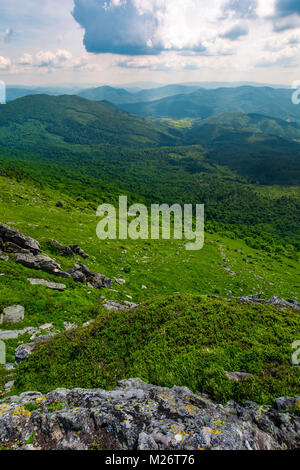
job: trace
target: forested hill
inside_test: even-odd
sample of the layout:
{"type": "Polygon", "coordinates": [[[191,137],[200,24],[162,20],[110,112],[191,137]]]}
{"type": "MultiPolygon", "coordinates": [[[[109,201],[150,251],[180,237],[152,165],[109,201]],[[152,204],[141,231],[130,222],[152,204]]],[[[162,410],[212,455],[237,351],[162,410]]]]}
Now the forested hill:
{"type": "Polygon", "coordinates": [[[269,246],[280,236],[295,244],[299,244],[299,190],[290,187],[298,185],[300,173],[300,144],[297,140],[299,129],[297,124],[255,115],[227,115],[193,122],[190,127],[181,127],[173,122],[167,124],[138,117],[122,111],[111,105],[87,100],[76,96],[58,96],[37,95],[22,98],[0,107],[0,168],[2,172],[32,176],[39,184],[45,182],[78,198],[92,201],[95,207],[101,200],[114,201],[125,191],[129,192],[135,201],[142,200],[148,203],[205,203],[208,220],[234,230],[241,236],[263,236],[269,246]]]}

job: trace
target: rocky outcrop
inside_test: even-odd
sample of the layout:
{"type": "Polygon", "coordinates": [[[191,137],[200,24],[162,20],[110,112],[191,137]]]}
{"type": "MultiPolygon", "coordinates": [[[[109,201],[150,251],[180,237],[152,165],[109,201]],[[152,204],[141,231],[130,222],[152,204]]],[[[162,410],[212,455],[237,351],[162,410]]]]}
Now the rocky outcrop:
{"type": "Polygon", "coordinates": [[[290,308],[298,310],[300,309],[300,303],[294,300],[285,300],[279,297],[275,296],[271,297],[269,300],[265,300],[260,297],[264,294],[261,293],[257,294],[239,298],[241,301],[247,303],[259,303],[265,305],[273,305],[280,308],[290,308]]]}
{"type": "Polygon", "coordinates": [[[55,240],[51,240],[51,244],[60,250],[61,255],[66,257],[70,257],[76,254],[80,256],[84,259],[90,258],[89,257],[89,255],[84,252],[80,247],[80,246],[76,244],[68,246],[65,246],[55,240]]]}
{"type": "MultiPolygon", "coordinates": [[[[4,224],[0,223],[0,259],[4,261],[8,260],[9,256],[3,254],[1,250],[13,256],[14,261],[28,268],[41,271],[64,278],[68,278],[72,277],[76,282],[88,283],[89,287],[98,289],[105,288],[112,288],[112,280],[101,274],[90,271],[84,264],[77,263],[67,272],[62,271],[60,264],[41,252],[39,243],[31,237],[26,237],[19,231],[11,228],[4,224]]],[[[55,240],[51,240],[52,245],[59,249],[62,256],[69,256],[78,255],[85,259],[89,257],[77,244],[65,246],[55,240]]],[[[47,286],[48,288],[62,291],[67,287],[62,284],[50,283],[46,281],[39,281],[39,283],[47,286]]],[[[28,280],[33,284],[38,284],[34,279],[28,280]]]]}
{"type": "Polygon", "coordinates": [[[73,267],[68,270],[68,274],[77,282],[88,283],[89,287],[98,289],[103,288],[107,288],[112,289],[112,280],[105,276],[98,273],[95,273],[89,270],[84,264],[80,263],[75,263],[73,267]]]}
{"type": "Polygon", "coordinates": [[[37,392],[27,392],[0,402],[0,446],[11,449],[70,450],[87,450],[97,446],[104,450],[274,450],[299,449],[300,443],[300,417],[292,413],[283,413],[268,406],[260,406],[248,401],[244,406],[231,401],[225,406],[214,403],[204,395],[195,395],[186,388],[176,387],[170,389],[149,385],[138,379],[120,381],[115,391],[77,389],[73,390],[58,389],[45,396],[37,392]]]}
{"type": "Polygon", "coordinates": [[[25,236],[19,231],[8,226],[0,222],[0,247],[3,251],[13,253],[22,251],[26,253],[31,253],[35,255],[39,254],[41,250],[40,251],[40,246],[38,242],[32,238],[25,236]]]}
{"type": "Polygon", "coordinates": [[[56,262],[46,255],[42,254],[43,255],[37,255],[18,253],[15,260],[17,263],[21,264],[26,267],[31,269],[38,270],[64,278],[68,278],[71,276],[67,273],[63,272],[60,265],[56,262]]]}
{"type": "Polygon", "coordinates": [[[15,362],[17,365],[24,361],[26,362],[38,344],[47,342],[48,341],[53,337],[59,333],[60,332],[55,332],[51,333],[48,333],[41,336],[35,337],[34,341],[31,343],[26,344],[22,344],[18,346],[15,352],[15,362]]]}

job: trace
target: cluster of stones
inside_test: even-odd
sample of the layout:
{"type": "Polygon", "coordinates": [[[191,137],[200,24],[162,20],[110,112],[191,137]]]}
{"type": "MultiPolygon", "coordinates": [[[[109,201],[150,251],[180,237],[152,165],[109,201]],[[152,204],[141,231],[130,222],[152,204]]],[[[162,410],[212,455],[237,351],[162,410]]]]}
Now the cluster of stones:
{"type": "MultiPolygon", "coordinates": [[[[32,238],[24,236],[21,232],[0,222],[0,259],[4,260],[8,260],[10,255],[14,255],[12,259],[16,262],[28,268],[45,272],[63,278],[72,278],[77,282],[88,283],[89,287],[99,289],[104,287],[108,288],[112,288],[112,280],[101,274],[92,272],[83,264],[79,263],[74,264],[67,272],[62,271],[61,266],[47,255],[41,253],[41,248],[39,242],[32,238]]],[[[65,246],[52,239],[52,245],[59,249],[61,256],[69,256],[78,255],[85,259],[89,256],[77,245],[65,246]]],[[[37,285],[37,284],[44,285],[50,289],[61,290],[67,289],[64,284],[50,283],[44,280],[39,280],[30,278],[29,283],[37,285]]]]}

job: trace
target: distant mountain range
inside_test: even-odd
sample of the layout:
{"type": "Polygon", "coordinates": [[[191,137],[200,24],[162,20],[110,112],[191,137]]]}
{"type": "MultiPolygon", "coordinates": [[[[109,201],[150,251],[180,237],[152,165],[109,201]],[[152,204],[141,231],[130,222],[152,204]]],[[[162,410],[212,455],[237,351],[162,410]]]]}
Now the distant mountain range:
{"type": "Polygon", "coordinates": [[[122,104],[133,103],[148,102],[161,99],[172,96],[182,94],[189,94],[199,89],[199,86],[171,85],[135,92],[131,92],[121,88],[114,88],[106,86],[93,89],[88,89],[79,93],[79,96],[87,99],[99,101],[108,101],[117,105],[122,104]]]}
{"type": "MultiPolygon", "coordinates": [[[[220,165],[229,169],[252,183],[294,185],[300,181],[300,124],[260,114],[243,112],[218,114],[193,121],[190,127],[179,127],[175,121],[167,122],[139,117],[121,110],[110,104],[88,100],[77,96],[62,96],[34,95],[21,98],[0,107],[0,149],[16,150],[45,157],[59,155],[60,161],[65,160],[72,161],[74,155],[82,155],[87,152],[91,155],[104,145],[111,148],[106,150],[106,158],[117,152],[116,147],[127,147],[135,159],[135,149],[160,148],[164,157],[170,153],[169,164],[173,170],[184,168],[186,172],[194,174],[201,173],[208,165],[213,172],[211,165],[220,165]],[[171,154],[182,146],[191,148],[191,156],[183,158],[178,156],[174,159],[171,154]],[[197,146],[205,157],[205,164],[197,157],[193,157],[193,146],[197,146]]],[[[213,91],[198,91],[189,95],[179,95],[184,102],[192,103],[191,96],[202,100],[206,99],[208,114],[228,108],[247,109],[260,109],[262,113],[267,109],[274,114],[280,114],[288,117],[289,108],[284,99],[284,90],[276,90],[265,88],[242,87],[237,89],[221,89],[213,91]]],[[[152,158],[148,154],[143,162],[146,172],[152,158]]],[[[292,109],[298,110],[297,106],[291,105],[292,109]]]]}
{"type": "Polygon", "coordinates": [[[227,112],[234,113],[251,113],[260,114],[286,120],[300,120],[300,106],[294,105],[291,99],[292,95],[292,91],[287,89],[275,89],[268,87],[253,87],[245,86],[236,88],[220,88],[212,90],[207,90],[201,89],[189,94],[181,94],[149,102],[144,102],[120,105],[121,108],[131,113],[146,117],[164,117],[171,118],[176,120],[186,118],[197,118],[204,119],[214,115],[227,112]]]}

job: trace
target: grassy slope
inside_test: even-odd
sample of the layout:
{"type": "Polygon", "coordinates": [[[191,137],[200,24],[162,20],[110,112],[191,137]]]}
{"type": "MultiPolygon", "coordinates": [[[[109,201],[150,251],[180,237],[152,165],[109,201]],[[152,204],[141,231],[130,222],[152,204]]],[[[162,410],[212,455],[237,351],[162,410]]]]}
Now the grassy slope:
{"type": "MultiPolygon", "coordinates": [[[[0,262],[0,309],[12,304],[23,304],[26,310],[25,321],[12,327],[17,329],[52,322],[54,330],[63,330],[63,322],[74,322],[79,325],[92,318],[98,318],[96,324],[88,329],[62,335],[32,357],[28,366],[23,364],[17,371],[16,391],[32,388],[49,389],[58,386],[114,386],[117,379],[134,375],[163,385],[183,384],[209,393],[218,400],[251,398],[263,402],[271,401],[275,396],[297,393],[298,370],[291,370],[291,345],[299,333],[299,313],[282,312],[270,307],[250,306],[205,299],[199,295],[218,294],[224,297],[239,296],[263,291],[266,298],[275,295],[299,300],[299,266],[295,249],[280,240],[279,235],[288,236],[288,240],[296,240],[299,193],[294,188],[278,186],[266,188],[254,185],[227,167],[216,164],[219,156],[205,151],[201,146],[148,149],[140,148],[151,143],[160,145],[173,139],[173,131],[160,133],[155,124],[124,115],[113,108],[72,97],[60,97],[53,101],[43,96],[18,102],[18,119],[14,102],[4,108],[0,130],[0,145],[14,154],[7,162],[12,171],[2,170],[3,174],[11,174],[13,185],[8,178],[0,175],[0,220],[39,240],[43,250],[62,264],[63,269],[70,267],[75,260],[60,257],[49,245],[49,239],[54,238],[65,244],[78,243],[91,256],[86,263],[92,270],[114,277],[120,275],[126,279],[126,284],[110,290],[95,291],[66,279],[67,289],[63,293],[28,284],[27,277],[36,277],[56,281],[56,277],[30,270],[10,262],[0,262]],[[96,206],[104,201],[113,202],[123,191],[128,191],[132,202],[206,202],[209,219],[215,221],[218,225],[207,224],[205,248],[199,252],[187,252],[182,241],[163,242],[99,241],[96,237],[96,206]],[[108,299],[129,300],[143,304],[137,311],[109,314],[103,309],[103,295],[108,299]],[[224,375],[224,371],[236,369],[254,373],[254,379],[242,385],[231,385],[224,375]],[[125,143],[139,148],[114,147],[109,145],[96,146],[97,142],[111,142],[112,137],[118,145],[125,143]],[[248,239],[252,225],[259,237],[248,239]],[[21,174],[28,171],[36,181],[27,179],[21,174]],[[64,201],[63,209],[55,207],[58,200],[64,201]],[[224,266],[235,272],[235,277],[225,271],[224,266]],[[59,103],[64,113],[57,111],[59,103]]],[[[29,334],[16,340],[7,341],[7,361],[13,361],[13,353],[18,344],[30,341],[29,334]]],[[[11,375],[0,369],[0,388],[11,375]]],[[[226,149],[221,141],[222,153],[226,149]]]]}
{"type": "MultiPolygon", "coordinates": [[[[56,281],[56,277],[28,269],[11,262],[0,262],[0,293],[0,309],[12,304],[23,304],[27,312],[23,322],[13,327],[18,329],[27,326],[38,326],[52,321],[55,330],[63,330],[63,322],[74,322],[79,325],[92,318],[107,318],[107,313],[104,309],[102,295],[109,299],[127,300],[129,295],[134,302],[155,302],[156,296],[174,296],[175,292],[194,295],[205,294],[218,294],[225,297],[245,295],[263,291],[266,298],[276,294],[286,298],[298,298],[300,282],[298,261],[279,255],[269,255],[264,251],[252,249],[239,239],[231,239],[219,233],[207,233],[205,248],[199,252],[187,252],[182,241],[99,241],[95,234],[97,222],[94,211],[87,202],[74,201],[70,196],[46,187],[38,192],[29,180],[18,182],[0,176],[0,187],[1,221],[12,225],[26,234],[34,237],[40,241],[44,251],[61,263],[66,270],[75,260],[63,258],[52,252],[48,244],[49,239],[54,238],[65,244],[78,243],[91,255],[86,264],[95,271],[114,277],[120,274],[128,281],[124,286],[114,286],[114,290],[91,290],[87,287],[69,280],[63,280],[67,285],[67,290],[62,293],[48,290],[40,286],[30,286],[26,278],[35,277],[56,281]],[[224,264],[238,274],[233,277],[223,269],[224,264]],[[63,201],[64,208],[55,208],[57,200],[63,201]],[[224,263],[221,252],[225,251],[228,261],[224,263]],[[148,289],[141,289],[141,285],[146,285],[148,289]]],[[[40,388],[41,384],[38,380],[34,365],[31,370],[33,375],[24,376],[24,382],[19,383],[18,390],[26,388],[40,388]]],[[[29,336],[15,340],[7,341],[8,361],[12,361],[14,351],[20,341],[29,341],[29,336]]],[[[51,388],[57,384],[55,374],[50,376],[47,387],[51,388]]],[[[137,375],[145,373],[139,368],[125,371],[137,375]]],[[[293,329],[284,333],[294,340],[296,334],[293,329]]],[[[187,378],[174,375],[174,379],[183,383],[187,378]]],[[[90,372],[86,371],[86,386],[91,385],[88,379],[90,372]]],[[[195,387],[194,379],[190,378],[187,384],[195,387]]],[[[166,375],[165,383],[171,383],[171,376],[166,375]]],[[[74,379],[70,376],[66,384],[70,384],[74,379]]],[[[19,377],[23,377],[24,370],[20,369],[19,377]]],[[[161,371],[161,380],[165,376],[161,371]]],[[[244,306],[242,311],[249,311],[244,306]]],[[[151,373],[148,377],[156,378],[151,373]]],[[[80,384],[74,380],[73,385],[80,384]]]]}
{"type": "MultiPolygon", "coordinates": [[[[10,167],[31,173],[38,182],[49,184],[55,189],[61,189],[77,198],[93,201],[113,198],[122,191],[136,193],[150,203],[159,202],[176,203],[205,203],[207,219],[218,223],[223,222],[231,230],[239,229],[238,236],[265,235],[265,244],[281,246],[282,238],[289,243],[299,243],[298,227],[299,199],[290,195],[274,200],[255,192],[257,184],[275,184],[288,186],[297,184],[299,172],[299,144],[273,136],[251,134],[243,132],[229,133],[227,127],[217,138],[212,147],[200,145],[178,146],[179,142],[191,143],[198,134],[197,128],[185,129],[170,127],[129,115],[111,106],[86,100],[73,96],[52,97],[42,95],[22,98],[0,108],[0,168],[3,158],[10,167]],[[2,158],[2,153],[11,155],[2,158]],[[151,144],[159,148],[150,148],[151,144]]],[[[247,128],[249,121],[248,117],[238,115],[236,124],[247,128]]],[[[254,129],[258,125],[254,119],[254,129]]]]}
{"type": "Polygon", "coordinates": [[[260,402],[270,402],[279,395],[292,395],[298,392],[300,372],[297,368],[291,369],[291,345],[300,326],[300,318],[291,311],[279,312],[276,308],[257,305],[246,306],[235,301],[229,303],[197,296],[177,295],[166,298],[160,298],[130,312],[119,312],[103,315],[90,327],[65,334],[38,348],[27,364],[21,365],[15,386],[18,391],[34,388],[46,392],[55,387],[113,388],[119,379],[137,376],[149,382],[164,386],[183,385],[195,391],[205,392],[218,401],[226,401],[233,398],[239,400],[251,399],[260,402]],[[238,370],[252,373],[254,377],[236,385],[227,379],[225,372],[238,370]]]}

